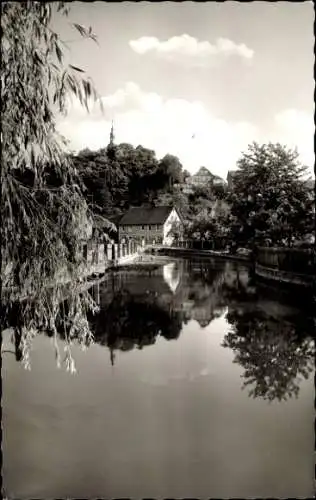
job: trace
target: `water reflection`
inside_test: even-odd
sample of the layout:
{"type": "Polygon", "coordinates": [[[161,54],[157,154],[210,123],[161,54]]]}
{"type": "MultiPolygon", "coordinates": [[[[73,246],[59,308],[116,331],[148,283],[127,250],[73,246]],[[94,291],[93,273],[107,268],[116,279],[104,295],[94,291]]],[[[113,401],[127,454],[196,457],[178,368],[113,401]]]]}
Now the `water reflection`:
{"type": "Polygon", "coordinates": [[[271,300],[261,287],[257,288],[253,278],[247,269],[230,264],[223,264],[192,261],[177,261],[152,271],[145,271],[137,276],[127,272],[121,273],[112,278],[112,285],[107,284],[101,285],[101,290],[93,290],[94,296],[100,296],[101,310],[99,314],[91,319],[96,341],[110,349],[112,364],[115,358],[115,349],[124,351],[136,348],[141,349],[145,346],[153,345],[159,335],[169,340],[178,338],[184,325],[192,319],[198,322],[201,328],[206,328],[214,319],[224,315],[227,308],[226,321],[232,328],[224,335],[223,348],[229,348],[235,353],[234,362],[239,364],[243,369],[243,389],[247,388],[250,397],[259,397],[269,400],[282,400],[298,395],[301,379],[309,377],[314,368],[313,364],[315,348],[312,338],[315,327],[315,319],[307,311],[299,310],[281,298],[271,300]]]}
{"type": "Polygon", "coordinates": [[[312,332],[315,327],[313,320],[307,317],[304,322],[300,316],[288,318],[280,317],[273,317],[263,310],[243,309],[235,307],[229,309],[227,319],[234,329],[225,335],[223,346],[232,349],[235,354],[234,362],[243,367],[243,389],[249,386],[249,397],[261,397],[268,400],[285,400],[293,396],[297,396],[299,392],[299,386],[303,376],[306,380],[314,370],[314,342],[312,338],[312,332]]]}
{"type": "MultiPolygon", "coordinates": [[[[112,365],[117,364],[116,355],[118,351],[129,351],[154,345],[159,337],[169,341],[177,339],[189,321],[194,320],[208,334],[208,327],[215,318],[225,317],[227,327],[221,347],[233,350],[235,363],[239,364],[243,371],[243,389],[247,388],[249,396],[271,400],[282,400],[298,395],[301,378],[308,378],[312,372],[315,348],[312,340],[315,329],[315,319],[309,311],[291,304],[288,298],[277,297],[271,298],[271,291],[265,292],[263,287],[258,287],[246,267],[230,263],[221,263],[214,261],[196,261],[176,260],[166,264],[119,271],[108,275],[105,281],[91,287],[90,293],[100,306],[100,311],[88,318],[97,344],[108,347],[112,365]]],[[[16,359],[20,360],[19,352],[16,344],[16,359]]],[[[61,326],[59,333],[62,338],[64,330],[61,326]]]]}
{"type": "Polygon", "coordinates": [[[108,346],[111,351],[119,349],[123,351],[128,351],[134,348],[142,349],[144,347],[154,344],[158,335],[162,335],[167,340],[175,339],[180,335],[182,324],[180,313],[164,306],[160,303],[156,301],[156,294],[149,291],[144,295],[136,296],[126,289],[117,292],[108,304],[103,303],[99,314],[91,318],[95,340],[102,345],[108,346]]]}
{"type": "MultiPolygon", "coordinates": [[[[107,345],[111,351],[118,349],[126,351],[135,347],[139,349],[155,343],[158,336],[170,340],[178,338],[185,323],[192,319],[197,321],[201,327],[206,327],[215,318],[221,316],[226,306],[219,291],[224,277],[223,268],[211,268],[205,264],[179,261],[175,261],[154,270],[144,270],[136,275],[132,272],[119,272],[102,285],[98,285],[92,288],[91,292],[94,298],[98,297],[100,301],[100,313],[90,318],[96,341],[103,345],[107,345]]],[[[116,357],[111,354],[111,361],[116,357]]]]}
{"type": "Polygon", "coordinates": [[[165,264],[163,267],[163,276],[164,280],[169,286],[172,292],[175,293],[179,284],[181,279],[181,275],[179,267],[176,262],[170,262],[172,263],[165,264]]]}

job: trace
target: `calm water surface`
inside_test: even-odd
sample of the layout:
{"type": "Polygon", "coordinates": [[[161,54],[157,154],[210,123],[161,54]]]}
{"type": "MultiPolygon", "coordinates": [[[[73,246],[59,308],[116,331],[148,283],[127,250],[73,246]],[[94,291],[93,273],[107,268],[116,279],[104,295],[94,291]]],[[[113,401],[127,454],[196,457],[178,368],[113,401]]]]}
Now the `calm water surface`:
{"type": "MultiPolygon", "coordinates": [[[[312,339],[315,323],[308,310],[266,288],[256,287],[245,268],[230,264],[176,260],[152,270],[120,271],[90,291],[101,304],[101,312],[92,319],[96,343],[83,352],[74,345],[77,374],[73,376],[56,368],[52,340],[44,335],[38,337],[33,345],[31,371],[25,371],[10,353],[2,354],[3,395],[3,464],[2,475],[6,493],[14,498],[117,498],[121,497],[188,498],[310,497],[314,495],[313,479],[314,475],[314,345],[312,339]]],[[[5,336],[2,349],[10,349],[9,338],[5,336]]]]}

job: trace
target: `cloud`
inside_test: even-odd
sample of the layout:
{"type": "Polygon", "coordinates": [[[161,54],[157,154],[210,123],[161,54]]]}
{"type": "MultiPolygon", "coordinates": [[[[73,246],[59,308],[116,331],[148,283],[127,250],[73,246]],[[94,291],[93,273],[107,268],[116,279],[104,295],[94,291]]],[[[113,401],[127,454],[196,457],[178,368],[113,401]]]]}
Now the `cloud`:
{"type": "Polygon", "coordinates": [[[256,141],[260,143],[269,141],[283,143],[291,147],[297,146],[302,161],[310,165],[314,165],[314,152],[313,145],[314,129],[313,116],[298,110],[283,110],[274,117],[267,130],[263,130],[248,122],[243,121],[231,122],[214,115],[200,100],[190,101],[183,99],[167,99],[156,93],[143,91],[135,82],[127,82],[124,87],[102,98],[105,111],[102,116],[98,107],[94,107],[89,115],[76,101],[70,108],[68,116],[59,120],[58,127],[60,132],[69,139],[73,150],[78,151],[86,147],[94,150],[104,147],[108,144],[112,118],[115,124],[115,139],[117,143],[128,142],[135,146],[140,144],[155,151],[158,159],[168,153],[178,156],[184,167],[193,174],[202,164],[214,173],[225,178],[228,170],[236,168],[236,163],[242,152],[246,151],[251,142],[256,141]]]}
{"type": "Polygon", "coordinates": [[[226,38],[218,38],[214,45],[207,41],[200,41],[186,33],[180,36],[175,36],[165,41],[162,41],[155,37],[151,37],[145,36],[129,42],[130,47],[137,53],[141,55],[153,53],[165,59],[188,62],[192,65],[209,65],[215,56],[228,56],[235,55],[247,60],[251,60],[254,54],[253,50],[247,47],[244,43],[238,44],[226,38]]]}
{"type": "Polygon", "coordinates": [[[275,117],[275,130],[274,135],[280,143],[286,143],[289,147],[293,148],[297,147],[302,163],[311,168],[313,167],[315,162],[314,145],[314,139],[315,127],[313,114],[297,109],[290,108],[279,112],[275,117]]]}
{"type": "Polygon", "coordinates": [[[59,120],[58,128],[60,132],[69,139],[72,149],[77,151],[86,147],[96,149],[107,146],[112,117],[115,121],[115,137],[117,143],[128,142],[136,146],[140,144],[151,149],[155,150],[158,158],[170,153],[178,156],[184,167],[193,173],[202,165],[210,168],[213,173],[226,177],[227,170],[235,167],[235,163],[241,151],[247,149],[247,144],[256,138],[256,130],[254,126],[245,122],[228,122],[213,115],[201,101],[188,101],[184,99],[166,99],[155,93],[142,91],[138,85],[129,81],[125,86],[112,94],[102,98],[105,112],[103,117],[96,107],[88,114],[78,107],[78,103],[74,103],[70,108],[67,118],[59,120]]]}
{"type": "Polygon", "coordinates": [[[112,109],[116,112],[124,110],[124,112],[135,109],[141,109],[144,111],[151,111],[153,112],[162,106],[162,98],[158,94],[150,92],[146,93],[142,92],[138,85],[132,82],[126,82],[124,89],[119,89],[113,94],[102,98],[102,102],[106,110],[107,109],[112,109]]]}

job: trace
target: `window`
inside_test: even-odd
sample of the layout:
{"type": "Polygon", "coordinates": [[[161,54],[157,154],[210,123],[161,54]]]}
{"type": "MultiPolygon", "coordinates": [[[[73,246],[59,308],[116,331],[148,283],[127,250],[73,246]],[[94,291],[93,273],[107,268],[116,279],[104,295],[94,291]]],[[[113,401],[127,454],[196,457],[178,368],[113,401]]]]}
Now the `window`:
{"type": "Polygon", "coordinates": [[[148,229],[151,230],[151,225],[150,226],[149,224],[148,229]]]}
{"type": "Polygon", "coordinates": [[[141,226],[142,228],[143,231],[145,228],[145,226],[144,225],[141,226]]]}

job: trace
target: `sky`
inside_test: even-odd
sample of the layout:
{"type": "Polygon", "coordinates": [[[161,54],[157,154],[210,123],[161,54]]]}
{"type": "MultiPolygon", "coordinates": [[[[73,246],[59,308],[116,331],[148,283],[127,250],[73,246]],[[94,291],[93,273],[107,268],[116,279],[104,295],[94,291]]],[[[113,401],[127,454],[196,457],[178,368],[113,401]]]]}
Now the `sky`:
{"type": "Polygon", "coordinates": [[[158,159],[168,153],[178,156],[184,168],[194,174],[200,166],[205,166],[212,172],[226,179],[227,170],[236,169],[236,162],[251,142],[279,142],[291,148],[297,147],[301,162],[309,167],[312,173],[314,166],[314,37],[313,33],[314,11],[312,2],[226,2],[166,2],[114,3],[102,2],[72,2],[68,18],[55,15],[53,27],[67,43],[67,61],[85,70],[92,79],[103,101],[104,113],[96,106],[88,114],[78,103],[73,102],[66,117],[58,117],[58,129],[70,142],[70,148],[76,152],[87,147],[96,150],[108,144],[111,124],[113,119],[116,143],[126,142],[155,150],[158,159]],[[72,21],[91,28],[98,38],[99,46],[90,40],[83,40],[71,25],[72,21]]]}

